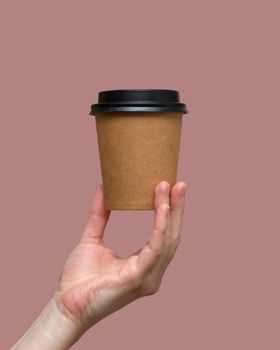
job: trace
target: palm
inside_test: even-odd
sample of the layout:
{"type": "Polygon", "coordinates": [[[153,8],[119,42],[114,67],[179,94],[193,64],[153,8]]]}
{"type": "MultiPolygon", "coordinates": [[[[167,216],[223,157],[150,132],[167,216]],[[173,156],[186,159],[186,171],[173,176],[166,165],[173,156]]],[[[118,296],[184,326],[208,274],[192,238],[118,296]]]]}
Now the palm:
{"type": "Polygon", "coordinates": [[[132,280],[135,269],[134,267],[134,255],[127,259],[122,259],[112,250],[100,244],[85,242],[78,245],[69,256],[62,271],[59,288],[62,293],[64,300],[64,304],[70,313],[81,319],[84,318],[86,324],[90,324],[90,320],[92,317],[92,311],[87,309],[90,304],[94,309],[94,320],[101,319],[109,313],[106,309],[111,311],[113,307],[117,309],[129,302],[125,296],[129,293],[129,288],[126,291],[127,281],[132,280]]]}
{"type": "Polygon", "coordinates": [[[83,243],[80,243],[73,251],[67,260],[62,271],[60,282],[61,289],[68,289],[72,287],[81,287],[82,285],[91,283],[94,288],[97,289],[103,287],[110,287],[117,286],[124,283],[126,276],[133,273],[133,256],[128,259],[122,259],[112,250],[106,247],[102,244],[98,244],[87,242],[83,243]]]}

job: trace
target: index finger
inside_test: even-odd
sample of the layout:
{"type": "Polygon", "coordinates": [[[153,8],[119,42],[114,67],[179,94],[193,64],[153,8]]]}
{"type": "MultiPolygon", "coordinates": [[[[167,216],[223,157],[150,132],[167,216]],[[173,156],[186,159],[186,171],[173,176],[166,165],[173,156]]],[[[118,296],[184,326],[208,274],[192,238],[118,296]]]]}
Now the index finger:
{"type": "Polygon", "coordinates": [[[169,216],[170,210],[170,206],[166,203],[161,203],[156,210],[155,213],[154,227],[151,234],[150,238],[148,242],[139,253],[137,261],[138,265],[139,265],[140,273],[146,274],[156,263],[159,258],[163,252],[164,248],[164,243],[167,230],[169,225],[170,215],[169,216]]]}

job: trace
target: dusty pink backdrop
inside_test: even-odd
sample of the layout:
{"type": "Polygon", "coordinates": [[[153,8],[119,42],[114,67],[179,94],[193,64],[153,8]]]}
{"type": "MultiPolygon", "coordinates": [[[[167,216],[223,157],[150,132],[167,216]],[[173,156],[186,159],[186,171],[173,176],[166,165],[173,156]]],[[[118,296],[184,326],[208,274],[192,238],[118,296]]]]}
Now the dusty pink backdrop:
{"type": "MultiPolygon", "coordinates": [[[[94,119],[88,115],[90,104],[95,101],[99,90],[123,88],[169,88],[179,90],[190,111],[183,124],[178,180],[185,180],[189,186],[182,241],[176,256],[167,271],[160,290],[156,295],[141,299],[103,320],[86,334],[72,349],[168,349],[172,348],[198,350],[264,349],[275,350],[280,348],[279,327],[279,228],[279,7],[276,1],[122,1],[6,1],[0,4],[1,42],[1,124],[0,128],[1,176],[0,190],[1,274],[0,322],[2,326],[0,347],[5,350],[26,331],[41,311],[55,290],[60,270],[66,258],[77,242],[84,227],[95,188],[101,179],[94,119]]],[[[106,235],[107,243],[125,255],[145,244],[152,226],[153,212],[112,212],[106,235]]]]}

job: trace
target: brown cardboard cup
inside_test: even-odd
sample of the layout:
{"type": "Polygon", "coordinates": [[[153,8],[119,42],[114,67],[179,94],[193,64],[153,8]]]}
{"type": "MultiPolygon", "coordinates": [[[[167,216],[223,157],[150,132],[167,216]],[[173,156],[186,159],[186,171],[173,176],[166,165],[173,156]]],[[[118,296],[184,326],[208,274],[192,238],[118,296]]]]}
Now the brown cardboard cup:
{"type": "Polygon", "coordinates": [[[170,183],[171,187],[176,183],[179,152],[181,134],[182,114],[174,112],[151,113],[147,116],[147,112],[121,112],[108,113],[96,113],[95,117],[102,177],[105,199],[105,203],[106,209],[115,210],[150,210],[154,209],[154,189],[159,182],[164,180],[170,183]]]}
{"type": "Polygon", "coordinates": [[[106,210],[154,210],[154,191],[157,184],[165,179],[172,187],[176,183],[182,124],[182,115],[187,113],[185,104],[179,102],[179,93],[175,90],[141,89],[132,89],[128,90],[107,90],[99,93],[99,103],[93,105],[90,114],[95,116],[102,179],[106,210]]]}

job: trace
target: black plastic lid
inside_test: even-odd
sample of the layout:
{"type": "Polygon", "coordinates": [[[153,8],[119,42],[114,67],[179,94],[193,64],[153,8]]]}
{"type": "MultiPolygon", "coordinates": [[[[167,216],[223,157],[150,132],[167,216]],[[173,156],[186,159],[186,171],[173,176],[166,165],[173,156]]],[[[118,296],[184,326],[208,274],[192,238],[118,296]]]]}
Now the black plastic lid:
{"type": "Polygon", "coordinates": [[[122,90],[108,90],[99,92],[98,99],[98,103],[91,105],[90,115],[101,112],[178,112],[184,114],[188,113],[187,109],[185,104],[180,102],[179,97],[179,92],[174,90],[160,89],[126,89],[122,90]]]}

